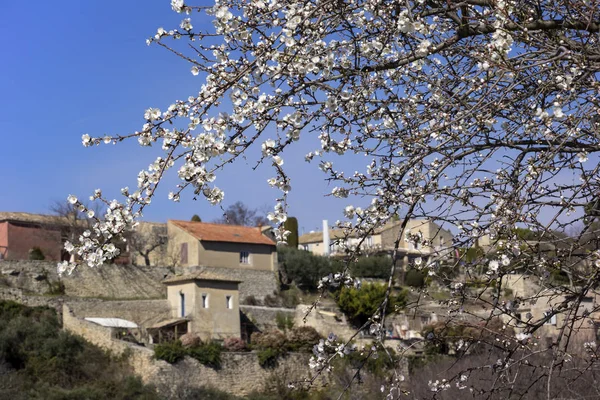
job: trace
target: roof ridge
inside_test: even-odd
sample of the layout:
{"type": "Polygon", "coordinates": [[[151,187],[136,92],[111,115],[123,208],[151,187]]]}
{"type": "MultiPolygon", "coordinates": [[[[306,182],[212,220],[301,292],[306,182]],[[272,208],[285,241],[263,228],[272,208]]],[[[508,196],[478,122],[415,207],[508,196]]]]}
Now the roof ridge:
{"type": "MultiPolygon", "coordinates": [[[[243,228],[254,229],[259,227],[258,225],[256,226],[239,225],[222,223],[208,222],[203,222],[191,221],[177,220],[171,219],[167,221],[175,222],[179,222],[197,224],[213,225],[218,226],[238,227],[243,228]]],[[[266,226],[268,225],[260,225],[260,227],[266,226]]]]}

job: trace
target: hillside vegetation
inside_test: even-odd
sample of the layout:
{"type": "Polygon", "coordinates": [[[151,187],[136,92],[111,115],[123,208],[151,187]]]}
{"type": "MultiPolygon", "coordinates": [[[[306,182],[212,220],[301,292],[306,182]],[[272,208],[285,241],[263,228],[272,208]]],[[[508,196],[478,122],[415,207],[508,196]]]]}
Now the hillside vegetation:
{"type": "Polygon", "coordinates": [[[135,399],[153,400],[159,398],[154,389],[145,385],[130,372],[124,359],[118,359],[79,337],[62,330],[56,313],[54,309],[43,307],[30,308],[11,301],[0,301],[0,398],[13,400],[38,399],[50,400],[101,399],[112,399],[116,400],[135,399]]]}

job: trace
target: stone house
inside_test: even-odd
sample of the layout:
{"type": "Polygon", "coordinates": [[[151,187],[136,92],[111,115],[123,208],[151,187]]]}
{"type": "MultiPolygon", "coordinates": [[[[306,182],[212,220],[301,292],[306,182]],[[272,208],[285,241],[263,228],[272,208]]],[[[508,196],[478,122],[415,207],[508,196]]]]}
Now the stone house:
{"type": "MultiPolygon", "coordinates": [[[[398,259],[406,265],[416,258],[421,257],[427,259],[438,257],[452,257],[453,234],[448,230],[442,228],[431,220],[425,219],[410,219],[405,229],[412,234],[420,234],[425,244],[416,246],[402,239],[400,243],[398,259]]],[[[346,239],[342,229],[327,229],[328,235],[323,236],[323,232],[312,232],[299,237],[299,248],[306,250],[318,255],[324,255],[329,254],[334,255],[339,254],[343,244],[351,246],[359,244],[361,238],[355,233],[350,233],[346,239]]],[[[394,243],[401,229],[402,221],[393,221],[378,229],[371,235],[367,236],[361,246],[367,252],[383,254],[392,254],[394,247],[394,243]]]]}
{"type": "Polygon", "coordinates": [[[167,224],[168,234],[168,245],[170,253],[178,253],[178,266],[185,267],[205,266],[235,269],[246,269],[266,271],[277,271],[277,255],[275,242],[266,235],[261,227],[253,227],[208,223],[170,220],[167,224]]]}
{"type": "Polygon", "coordinates": [[[184,319],[188,321],[187,331],[198,334],[203,340],[210,339],[221,339],[241,336],[240,323],[239,296],[238,286],[241,281],[206,272],[201,272],[172,277],[162,281],[167,287],[167,298],[171,311],[171,316],[175,319],[184,319]]]}
{"type": "Polygon", "coordinates": [[[63,244],[63,228],[66,224],[65,219],[61,217],[20,212],[0,212],[0,259],[11,260],[25,260],[29,259],[29,252],[35,247],[40,248],[46,260],[59,261],[66,256],[62,250],[63,244]]]}

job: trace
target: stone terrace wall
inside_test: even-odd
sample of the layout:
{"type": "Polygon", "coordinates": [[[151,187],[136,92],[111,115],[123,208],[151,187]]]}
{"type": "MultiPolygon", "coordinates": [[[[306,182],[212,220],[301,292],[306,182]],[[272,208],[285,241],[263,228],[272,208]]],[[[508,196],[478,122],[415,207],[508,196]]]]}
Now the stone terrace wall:
{"type": "Polygon", "coordinates": [[[150,326],[162,320],[171,318],[171,311],[167,300],[160,299],[156,300],[136,300],[108,301],[97,299],[71,299],[66,303],[74,315],[80,318],[90,317],[111,318],[120,318],[132,321],[141,326],[146,327],[150,326]]]}
{"type": "MultiPolygon", "coordinates": [[[[61,279],[65,286],[65,294],[72,297],[94,297],[116,299],[166,298],[166,287],[160,282],[173,274],[172,269],[165,267],[149,267],[114,265],[105,265],[99,268],[80,267],[71,275],[65,275],[61,279]]],[[[59,278],[56,272],[56,262],[23,260],[1,260],[0,265],[0,285],[4,284],[8,286],[40,294],[46,293],[50,290],[48,282],[56,282],[59,278]]],[[[179,268],[177,272],[184,273],[200,270],[204,270],[242,281],[239,287],[240,291],[240,299],[244,300],[247,296],[253,296],[261,300],[278,289],[278,283],[275,271],[264,271],[241,268],[197,267],[192,267],[187,269],[179,268]]]]}
{"type": "MultiPolygon", "coordinates": [[[[63,276],[61,280],[65,286],[65,294],[74,297],[96,297],[120,299],[143,298],[166,298],[166,289],[161,281],[172,272],[169,268],[159,267],[148,267],[113,265],[105,265],[99,268],[80,267],[73,274],[63,276]]],[[[0,265],[0,271],[2,279],[6,285],[41,294],[48,292],[49,288],[48,281],[54,282],[59,279],[56,270],[56,262],[23,260],[1,260],[0,265]]]]}
{"type": "Polygon", "coordinates": [[[202,267],[190,267],[186,271],[203,271],[212,272],[224,276],[242,281],[239,286],[240,296],[240,301],[242,301],[248,296],[253,296],[258,299],[262,300],[267,295],[273,294],[278,288],[278,280],[274,271],[265,271],[240,268],[209,267],[204,266],[202,267]]]}
{"type": "Polygon", "coordinates": [[[310,354],[291,353],[281,359],[276,367],[271,369],[263,369],[258,363],[257,354],[252,352],[238,353],[223,352],[221,356],[222,364],[220,369],[216,370],[204,366],[194,359],[188,357],[174,365],[169,364],[165,361],[153,359],[153,350],[114,339],[110,329],[75,317],[70,307],[65,305],[63,312],[63,325],[65,330],[83,337],[92,343],[111,351],[117,355],[128,352],[128,360],[135,374],[139,375],[145,383],[156,385],[161,395],[168,399],[177,399],[190,388],[209,386],[239,396],[246,395],[253,391],[260,391],[264,390],[278,381],[286,383],[291,380],[300,380],[310,376],[310,370],[308,366],[310,354]]]}
{"type": "Polygon", "coordinates": [[[290,317],[294,320],[296,315],[296,309],[286,308],[281,308],[258,306],[240,305],[240,311],[261,330],[277,329],[276,320],[277,314],[283,314],[290,317]]]}

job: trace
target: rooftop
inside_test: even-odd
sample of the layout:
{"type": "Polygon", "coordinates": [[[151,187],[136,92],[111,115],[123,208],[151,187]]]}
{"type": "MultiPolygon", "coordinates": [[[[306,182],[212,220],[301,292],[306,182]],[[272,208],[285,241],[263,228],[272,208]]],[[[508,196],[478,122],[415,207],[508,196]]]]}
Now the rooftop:
{"type": "Polygon", "coordinates": [[[275,246],[275,242],[263,234],[261,227],[253,227],[232,225],[198,222],[171,220],[170,222],[189,233],[197,239],[201,241],[223,242],[261,244],[275,246]]]}
{"type": "Polygon", "coordinates": [[[39,224],[52,225],[65,225],[69,223],[65,217],[50,215],[28,213],[24,212],[0,212],[0,222],[6,221],[23,222],[39,224]]]}
{"type": "Polygon", "coordinates": [[[215,281],[230,282],[239,283],[242,281],[235,279],[213,273],[209,272],[196,272],[198,273],[193,273],[174,276],[166,279],[161,282],[164,284],[171,284],[190,281],[197,281],[201,280],[208,281],[215,281]]]}

